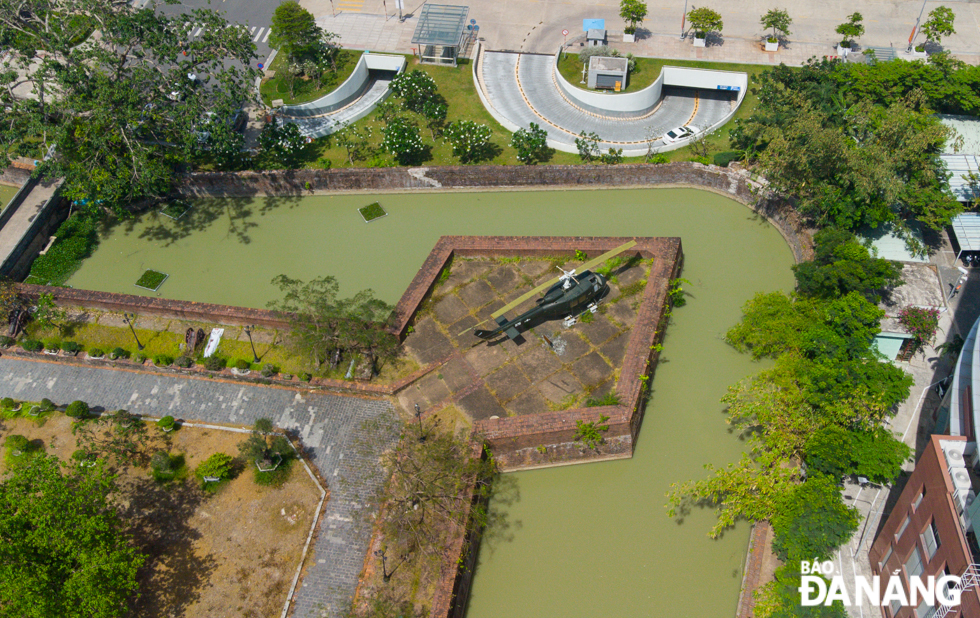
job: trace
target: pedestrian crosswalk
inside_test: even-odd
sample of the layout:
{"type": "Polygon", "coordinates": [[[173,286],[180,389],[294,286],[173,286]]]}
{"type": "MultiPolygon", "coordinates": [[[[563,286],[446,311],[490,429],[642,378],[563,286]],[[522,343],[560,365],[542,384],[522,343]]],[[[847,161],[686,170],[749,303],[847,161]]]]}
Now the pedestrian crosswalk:
{"type": "MultiPolygon", "coordinates": [[[[237,27],[247,30],[253,43],[266,43],[271,33],[271,27],[267,27],[247,26],[238,24],[237,27]]],[[[184,27],[190,27],[190,40],[199,39],[205,31],[205,28],[188,22],[184,27]]],[[[237,25],[229,25],[229,27],[234,27],[237,25]]]]}

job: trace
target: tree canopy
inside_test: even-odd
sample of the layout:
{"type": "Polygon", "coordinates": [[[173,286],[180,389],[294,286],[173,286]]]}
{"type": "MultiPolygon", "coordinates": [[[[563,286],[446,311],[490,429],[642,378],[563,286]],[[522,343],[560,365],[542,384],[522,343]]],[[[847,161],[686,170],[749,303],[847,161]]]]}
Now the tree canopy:
{"type": "Polygon", "coordinates": [[[39,168],[42,174],[65,178],[63,195],[90,206],[99,205],[122,212],[135,200],[165,196],[171,189],[175,167],[189,160],[199,147],[198,129],[211,111],[220,118],[230,118],[252,95],[253,69],[249,68],[255,49],[247,29],[231,27],[216,10],[198,9],[174,16],[160,15],[154,3],[138,9],[128,3],[97,0],[32,0],[29,9],[16,0],[0,0],[0,37],[13,47],[0,81],[0,102],[9,109],[0,136],[6,155],[29,153],[39,160],[50,149],[54,156],[39,168]],[[66,17],[91,24],[99,36],[80,37],[75,29],[60,27],[66,17]],[[33,90],[29,98],[13,97],[13,87],[23,82],[33,90]],[[192,31],[200,27],[201,35],[192,40],[192,31]]]}
{"type": "Polygon", "coordinates": [[[858,527],[858,515],[857,510],[842,503],[836,479],[818,474],[809,478],[783,497],[778,511],[771,520],[774,534],[773,549],[781,561],[798,563],[803,560],[830,559],[837,548],[845,542],[858,527]]]}
{"type": "Polygon", "coordinates": [[[643,21],[647,15],[647,8],[646,3],[641,0],[621,0],[620,5],[620,16],[627,24],[625,31],[626,34],[634,34],[636,29],[637,25],[643,21]]]}
{"type": "Polygon", "coordinates": [[[785,36],[790,36],[789,26],[792,24],[792,20],[787,11],[783,9],[773,8],[768,11],[761,17],[760,22],[762,26],[768,29],[772,28],[772,34],[770,39],[776,39],[778,34],[785,36]]]}
{"type": "Polygon", "coordinates": [[[319,366],[338,350],[362,354],[372,367],[391,359],[397,354],[398,342],[396,337],[384,329],[393,310],[392,306],[375,297],[372,290],[363,290],[348,298],[338,298],[339,285],[334,277],[326,276],[305,282],[280,275],[271,282],[285,294],[281,300],[269,302],[269,308],[293,315],[292,333],[298,346],[306,352],[315,366],[319,366]]]}
{"type": "Polygon", "coordinates": [[[715,32],[720,32],[723,28],[723,22],[719,13],[707,7],[693,7],[687,16],[691,27],[698,38],[703,38],[708,34],[715,32]]]}
{"type": "Polygon", "coordinates": [[[316,25],[314,16],[294,0],[289,0],[280,4],[274,11],[271,22],[269,41],[270,45],[278,50],[294,62],[300,61],[315,54],[320,38],[320,28],[316,25]]]}
{"type": "Polygon", "coordinates": [[[35,618],[58,616],[70,618],[110,618],[124,615],[128,601],[137,590],[136,574],[145,559],[130,543],[121,520],[108,499],[116,485],[101,463],[64,473],[56,457],[36,456],[27,463],[14,469],[0,484],[0,606],[4,614],[35,618]]]}
{"type": "Polygon", "coordinates": [[[870,301],[877,301],[886,290],[902,283],[901,267],[898,263],[872,256],[870,250],[859,242],[852,233],[832,228],[826,228],[814,234],[815,259],[792,266],[799,293],[805,296],[827,299],[843,296],[852,292],[858,292],[870,301]]]}
{"type": "Polygon", "coordinates": [[[737,121],[731,135],[732,146],[756,162],[774,192],[795,198],[799,211],[818,227],[834,226],[846,230],[891,223],[915,250],[922,251],[908,230],[912,221],[934,230],[942,230],[962,209],[947,185],[949,174],[938,155],[954,134],[935,117],[922,90],[913,90],[885,105],[836,91],[834,75],[839,62],[811,62],[800,70],[781,66],[765,72],[759,79],[760,106],[749,118],[737,121]]]}

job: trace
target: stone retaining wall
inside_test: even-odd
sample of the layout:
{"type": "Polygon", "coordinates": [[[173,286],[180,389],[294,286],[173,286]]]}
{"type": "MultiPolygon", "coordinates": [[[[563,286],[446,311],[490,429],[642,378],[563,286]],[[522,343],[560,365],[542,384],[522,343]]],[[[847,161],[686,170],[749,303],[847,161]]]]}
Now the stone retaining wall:
{"type": "Polygon", "coordinates": [[[178,191],[186,197],[236,197],[301,195],[314,193],[474,189],[494,190],[504,188],[531,189],[627,187],[690,187],[706,189],[728,196],[748,206],[771,222],[785,238],[798,262],[813,255],[809,236],[800,224],[794,210],[783,202],[759,196],[765,191],[743,170],[685,162],[677,162],[663,165],[632,164],[624,165],[449,166],[426,168],[385,168],[276,171],[272,172],[196,173],[184,176],[178,184],[178,191]]]}

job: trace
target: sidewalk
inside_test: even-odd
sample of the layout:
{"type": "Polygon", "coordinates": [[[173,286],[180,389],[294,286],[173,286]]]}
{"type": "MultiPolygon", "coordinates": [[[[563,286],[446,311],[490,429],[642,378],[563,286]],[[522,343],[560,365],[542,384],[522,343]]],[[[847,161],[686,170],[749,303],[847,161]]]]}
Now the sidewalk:
{"type": "MultiPolygon", "coordinates": [[[[814,5],[801,0],[791,0],[786,7],[794,21],[788,42],[777,52],[765,52],[761,44],[764,33],[758,19],[771,6],[760,0],[751,0],[714,7],[721,12],[725,24],[721,44],[695,49],[690,38],[680,40],[683,5],[667,0],[648,0],[648,16],[641,26],[636,43],[622,43],[623,21],[618,17],[619,3],[608,0],[503,0],[470,4],[469,18],[474,19],[488,50],[554,54],[564,41],[574,51],[582,35],[582,19],[604,18],[609,44],[625,53],[651,57],[761,64],[801,65],[809,58],[836,55],[835,45],[840,37],[833,30],[853,11],[862,12],[867,33],[857,41],[861,46],[904,49],[922,4],[913,0],[889,0],[885,2],[858,0],[847,5],[814,5]]],[[[321,27],[340,35],[342,45],[352,49],[412,53],[411,39],[418,22],[422,0],[410,0],[402,12],[406,19],[400,22],[394,0],[357,0],[356,7],[348,0],[304,0],[300,3],[313,13],[321,27]]],[[[950,5],[956,15],[956,34],[944,41],[946,49],[969,64],[980,64],[980,4],[969,2],[950,5]]],[[[927,5],[927,12],[940,4],[937,0],[927,5]]]]}

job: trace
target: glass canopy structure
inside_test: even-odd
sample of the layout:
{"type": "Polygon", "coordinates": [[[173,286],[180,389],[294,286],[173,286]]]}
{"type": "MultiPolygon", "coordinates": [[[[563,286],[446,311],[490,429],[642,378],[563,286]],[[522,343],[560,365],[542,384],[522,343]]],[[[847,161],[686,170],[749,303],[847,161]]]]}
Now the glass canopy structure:
{"type": "Polygon", "coordinates": [[[464,36],[467,31],[466,24],[469,6],[427,4],[423,6],[419,21],[411,42],[419,47],[419,55],[421,62],[456,65],[459,52],[464,36]]]}

